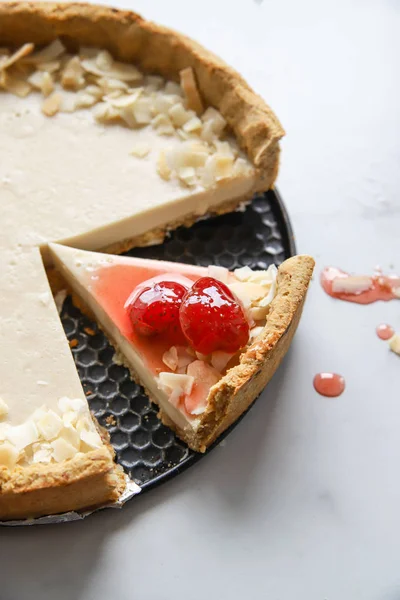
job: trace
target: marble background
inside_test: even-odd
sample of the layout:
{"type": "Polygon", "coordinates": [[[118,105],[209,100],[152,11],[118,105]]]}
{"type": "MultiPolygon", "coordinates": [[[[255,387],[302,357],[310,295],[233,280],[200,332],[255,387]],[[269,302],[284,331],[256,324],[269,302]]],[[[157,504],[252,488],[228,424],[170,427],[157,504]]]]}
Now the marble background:
{"type": "Polygon", "coordinates": [[[396,0],[303,0],[204,0],[200,3],[158,0],[114,3],[180,30],[197,39],[234,66],[275,109],[287,131],[278,185],[292,218],[299,251],[313,254],[318,262],[301,326],[287,358],[260,401],[221,447],[188,472],[150,494],[133,500],[121,511],[100,512],[83,522],[38,528],[0,530],[0,600],[195,600],[210,599],[327,600],[400,600],[400,361],[374,333],[376,324],[387,321],[400,330],[400,304],[396,302],[361,306],[331,301],[320,288],[317,277],[322,267],[331,264],[360,273],[370,273],[378,263],[384,270],[400,271],[400,2],[396,0]],[[345,375],[348,388],[340,398],[328,400],[316,395],[311,384],[314,373],[329,369],[345,375]]]}

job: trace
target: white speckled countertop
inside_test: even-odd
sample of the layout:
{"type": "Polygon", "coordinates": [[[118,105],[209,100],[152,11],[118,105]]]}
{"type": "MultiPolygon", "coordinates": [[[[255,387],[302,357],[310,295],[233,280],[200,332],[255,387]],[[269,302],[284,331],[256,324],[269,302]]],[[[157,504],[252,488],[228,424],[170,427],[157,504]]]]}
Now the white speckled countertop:
{"type": "Polygon", "coordinates": [[[400,600],[400,361],[375,334],[375,325],[387,321],[400,330],[400,301],[363,306],[333,301],[322,292],[317,277],[322,266],[332,264],[361,273],[370,273],[376,265],[400,272],[400,3],[395,0],[339,0],[332,2],[281,0],[203,0],[195,5],[181,0],[137,0],[132,4],[122,0],[115,5],[133,8],[145,16],[182,31],[197,39],[239,70],[276,111],[286,129],[279,186],[292,219],[299,251],[315,255],[318,264],[300,328],[289,354],[265,393],[222,447],[181,476],[158,489],[129,503],[123,510],[99,513],[82,522],[37,528],[2,529],[0,533],[0,600],[210,600],[226,598],[233,600],[400,600]],[[334,370],[346,376],[347,389],[339,399],[324,399],[313,392],[312,375],[321,370],[334,370]]]}

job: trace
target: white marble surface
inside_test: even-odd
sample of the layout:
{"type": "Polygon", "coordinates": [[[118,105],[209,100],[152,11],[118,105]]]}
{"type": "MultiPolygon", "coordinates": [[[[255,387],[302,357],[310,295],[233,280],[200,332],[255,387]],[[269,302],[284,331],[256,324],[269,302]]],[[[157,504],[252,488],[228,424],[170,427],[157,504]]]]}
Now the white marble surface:
{"type": "MultiPolygon", "coordinates": [[[[400,330],[400,303],[392,302],[362,307],[333,301],[323,294],[315,277],[298,334],[286,360],[259,402],[222,446],[182,476],[146,496],[134,500],[121,511],[108,511],[70,525],[0,531],[1,600],[199,600],[206,598],[289,600],[400,600],[400,362],[375,335],[374,328],[379,322],[390,322],[400,330]],[[312,391],[312,376],[319,370],[337,370],[347,378],[347,390],[342,397],[328,401],[312,391]]],[[[400,35],[400,4],[395,0],[339,0],[324,3],[317,0],[204,0],[196,4],[179,0],[137,0],[134,5],[121,0],[118,5],[133,8],[145,16],[184,31],[213,50],[238,69],[277,112],[288,133],[284,143],[279,186],[293,221],[299,251],[311,253],[317,258],[317,275],[324,264],[334,264],[359,272],[370,272],[376,264],[400,271],[400,35]]]]}

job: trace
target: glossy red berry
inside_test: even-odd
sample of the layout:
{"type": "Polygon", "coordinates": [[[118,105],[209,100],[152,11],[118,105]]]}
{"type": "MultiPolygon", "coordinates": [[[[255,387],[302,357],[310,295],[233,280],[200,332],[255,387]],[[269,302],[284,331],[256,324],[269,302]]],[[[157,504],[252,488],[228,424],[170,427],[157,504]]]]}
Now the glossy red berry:
{"type": "Polygon", "coordinates": [[[210,277],[205,277],[196,281],[190,290],[188,290],[182,301],[179,314],[182,331],[194,349],[199,352],[207,355],[217,350],[221,350],[230,353],[235,353],[247,344],[249,337],[249,326],[242,307],[226,285],[210,277]]]}
{"type": "Polygon", "coordinates": [[[179,314],[179,309],[183,298],[187,291],[187,288],[181,284],[171,281],[162,281],[143,288],[140,292],[129,305],[127,308],[132,324],[137,334],[144,336],[151,336],[163,334],[169,337],[171,344],[177,343],[182,341],[183,337],[180,325],[179,314]]]}

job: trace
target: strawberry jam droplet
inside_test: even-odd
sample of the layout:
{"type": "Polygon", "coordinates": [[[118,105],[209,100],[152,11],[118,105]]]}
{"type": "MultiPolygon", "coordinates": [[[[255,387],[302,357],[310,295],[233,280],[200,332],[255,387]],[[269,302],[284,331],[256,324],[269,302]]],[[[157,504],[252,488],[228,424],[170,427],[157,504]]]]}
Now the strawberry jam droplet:
{"type": "Polygon", "coordinates": [[[395,332],[393,328],[390,325],[386,324],[381,324],[377,326],[376,331],[378,337],[382,340],[388,340],[393,336],[395,332]]]}
{"type": "Polygon", "coordinates": [[[400,299],[400,276],[394,275],[383,275],[380,271],[376,271],[373,276],[358,276],[355,278],[364,283],[367,279],[371,282],[367,289],[360,288],[360,290],[353,292],[335,291],[335,282],[341,282],[354,279],[350,274],[335,267],[327,267],[322,271],[320,279],[321,284],[325,292],[332,297],[338,299],[359,304],[369,304],[380,300],[385,301],[389,301],[395,299],[400,299]]]}
{"type": "Polygon", "coordinates": [[[345,388],[345,380],[341,375],[334,373],[326,372],[317,374],[314,378],[313,383],[315,389],[320,395],[328,397],[336,397],[342,394],[345,388]]]}
{"type": "Polygon", "coordinates": [[[245,346],[249,338],[249,325],[245,316],[243,309],[227,286],[211,277],[204,277],[196,281],[193,286],[184,296],[180,310],[180,319],[182,330],[187,339],[195,350],[206,355],[218,350],[234,353],[245,346]]]}
{"type": "Polygon", "coordinates": [[[150,286],[143,288],[127,307],[128,313],[135,331],[140,335],[148,337],[162,334],[168,337],[172,344],[183,341],[184,338],[181,330],[179,318],[179,311],[182,300],[188,289],[177,282],[169,281],[155,283],[150,286]]]}

